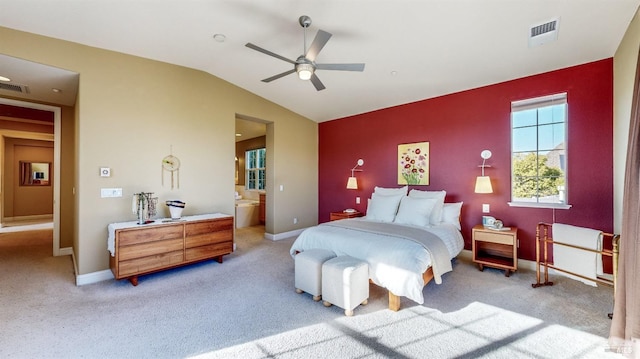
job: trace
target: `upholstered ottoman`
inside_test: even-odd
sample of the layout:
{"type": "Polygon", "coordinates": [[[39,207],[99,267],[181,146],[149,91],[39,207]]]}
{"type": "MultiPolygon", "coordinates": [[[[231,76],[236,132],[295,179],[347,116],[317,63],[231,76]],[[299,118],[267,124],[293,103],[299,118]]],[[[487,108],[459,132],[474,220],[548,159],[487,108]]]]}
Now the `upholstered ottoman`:
{"type": "Polygon", "coordinates": [[[349,256],[339,256],[324,262],[322,269],[322,290],[323,304],[328,307],[333,304],[345,309],[345,315],[352,316],[354,308],[361,304],[366,305],[368,301],[369,291],[369,286],[368,263],[349,256]]]}
{"type": "Polygon", "coordinates": [[[296,292],[300,294],[301,293],[306,292],[312,295],[314,301],[318,301],[321,299],[322,291],[322,266],[325,261],[337,257],[333,251],[322,249],[309,249],[294,255],[295,268],[295,284],[296,292]]]}

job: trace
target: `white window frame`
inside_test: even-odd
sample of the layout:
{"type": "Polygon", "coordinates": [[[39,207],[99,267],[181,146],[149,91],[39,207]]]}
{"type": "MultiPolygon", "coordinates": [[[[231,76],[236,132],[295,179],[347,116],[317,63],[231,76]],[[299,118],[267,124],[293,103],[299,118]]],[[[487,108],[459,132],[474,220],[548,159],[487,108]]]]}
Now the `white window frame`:
{"type": "MultiPolygon", "coordinates": [[[[514,207],[525,207],[542,208],[565,209],[572,208],[568,203],[569,187],[567,169],[568,171],[568,158],[567,154],[568,142],[568,105],[566,92],[552,95],[522,100],[511,102],[511,184],[510,188],[511,196],[511,200],[508,204],[514,207]],[[516,151],[514,151],[514,130],[524,127],[514,128],[514,113],[527,110],[539,109],[560,104],[565,104],[564,122],[560,122],[552,121],[556,124],[563,123],[564,125],[564,190],[564,196],[560,195],[559,202],[541,202],[539,197],[535,197],[530,201],[525,201],[521,199],[514,200],[514,187],[515,183],[514,162],[516,151]]],[[[540,124],[538,121],[539,117],[536,116],[536,124],[527,126],[536,128],[535,150],[525,152],[533,152],[538,156],[551,150],[551,148],[540,148],[539,128],[540,129],[551,124],[547,123],[540,124]]]]}
{"type": "Polygon", "coordinates": [[[245,189],[250,191],[259,190],[265,190],[266,186],[266,148],[262,147],[264,148],[259,148],[245,151],[245,189]],[[251,153],[256,153],[256,166],[254,167],[250,159],[251,153]],[[260,161],[260,151],[265,151],[265,156],[263,161],[260,161]],[[255,180],[250,179],[252,172],[255,180]],[[256,182],[252,189],[252,186],[254,181],[256,182]],[[262,178],[262,182],[260,182],[260,178],[262,178]]]}

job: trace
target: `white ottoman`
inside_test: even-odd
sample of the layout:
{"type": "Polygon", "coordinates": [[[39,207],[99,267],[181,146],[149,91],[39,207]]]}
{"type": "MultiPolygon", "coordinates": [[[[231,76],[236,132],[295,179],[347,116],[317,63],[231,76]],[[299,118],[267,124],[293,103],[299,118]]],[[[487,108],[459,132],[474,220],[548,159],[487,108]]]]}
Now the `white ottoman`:
{"type": "Polygon", "coordinates": [[[322,291],[322,266],[325,261],[337,257],[333,251],[322,249],[309,249],[294,255],[295,267],[295,284],[296,292],[300,294],[301,293],[306,292],[312,295],[314,301],[318,301],[321,299],[322,291]]]}
{"type": "Polygon", "coordinates": [[[354,308],[361,304],[366,305],[368,301],[369,291],[369,286],[368,263],[349,256],[339,256],[324,262],[322,269],[322,295],[325,306],[335,305],[345,309],[345,315],[352,316],[354,308]]]}

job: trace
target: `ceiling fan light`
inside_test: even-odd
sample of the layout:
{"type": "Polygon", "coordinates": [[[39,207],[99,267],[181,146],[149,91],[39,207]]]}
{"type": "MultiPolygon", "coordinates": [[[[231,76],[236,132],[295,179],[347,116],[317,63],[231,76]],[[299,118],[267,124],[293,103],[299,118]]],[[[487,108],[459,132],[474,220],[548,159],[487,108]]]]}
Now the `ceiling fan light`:
{"type": "Polygon", "coordinates": [[[298,75],[298,77],[302,80],[309,80],[313,74],[314,73],[314,69],[312,64],[305,63],[301,63],[296,65],[296,71],[298,75]]]}

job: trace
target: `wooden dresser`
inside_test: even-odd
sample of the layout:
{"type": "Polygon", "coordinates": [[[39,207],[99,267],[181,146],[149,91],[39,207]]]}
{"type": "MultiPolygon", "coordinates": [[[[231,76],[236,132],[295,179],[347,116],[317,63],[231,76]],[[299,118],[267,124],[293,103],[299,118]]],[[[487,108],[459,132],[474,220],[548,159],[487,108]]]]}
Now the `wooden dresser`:
{"type": "Polygon", "coordinates": [[[134,286],[138,284],[138,276],[209,259],[215,259],[221,264],[223,255],[232,253],[233,247],[234,224],[232,216],[221,214],[211,214],[184,217],[179,221],[168,221],[158,220],[152,224],[139,225],[135,222],[114,223],[109,225],[108,249],[111,253],[110,260],[110,267],[116,279],[129,279],[134,286]]]}

